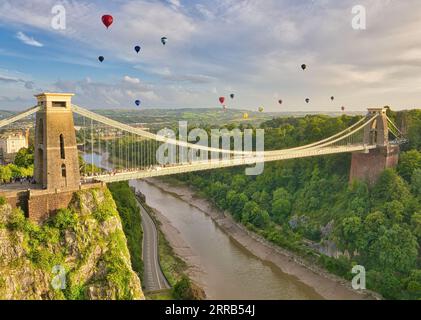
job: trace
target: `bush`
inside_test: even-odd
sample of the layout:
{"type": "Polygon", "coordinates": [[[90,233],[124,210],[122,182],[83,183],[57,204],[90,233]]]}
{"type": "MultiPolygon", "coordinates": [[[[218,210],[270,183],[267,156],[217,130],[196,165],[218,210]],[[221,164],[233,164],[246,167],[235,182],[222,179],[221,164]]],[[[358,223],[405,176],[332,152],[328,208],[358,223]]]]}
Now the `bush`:
{"type": "Polygon", "coordinates": [[[74,229],[78,221],[78,217],[76,213],[71,210],[66,208],[67,209],[59,209],[57,213],[51,222],[51,225],[60,230],[63,230],[71,228],[74,229]]]}
{"type": "Polygon", "coordinates": [[[8,227],[10,230],[19,231],[25,231],[27,228],[27,221],[22,210],[18,209],[13,209],[11,215],[9,219],[8,227]]]}
{"type": "Polygon", "coordinates": [[[0,197],[0,206],[5,205],[7,201],[6,201],[5,197],[1,196],[0,197]]]}
{"type": "Polygon", "coordinates": [[[195,299],[191,285],[191,281],[190,280],[187,276],[183,276],[176,284],[173,288],[172,292],[174,299],[179,300],[193,300],[195,299]]]}

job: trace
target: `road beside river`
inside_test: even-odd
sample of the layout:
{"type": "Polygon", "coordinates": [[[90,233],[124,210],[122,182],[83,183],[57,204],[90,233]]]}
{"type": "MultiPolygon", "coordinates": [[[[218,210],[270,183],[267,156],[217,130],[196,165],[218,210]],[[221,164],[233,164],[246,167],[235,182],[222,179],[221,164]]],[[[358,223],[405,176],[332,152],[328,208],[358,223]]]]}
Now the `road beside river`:
{"type": "Polygon", "coordinates": [[[163,273],[159,263],[158,246],[158,232],[154,222],[147,211],[143,207],[139,201],[138,202],[140,213],[142,218],[143,238],[143,242],[142,259],[144,263],[144,284],[146,291],[155,291],[165,289],[169,289],[170,287],[163,273]]]}

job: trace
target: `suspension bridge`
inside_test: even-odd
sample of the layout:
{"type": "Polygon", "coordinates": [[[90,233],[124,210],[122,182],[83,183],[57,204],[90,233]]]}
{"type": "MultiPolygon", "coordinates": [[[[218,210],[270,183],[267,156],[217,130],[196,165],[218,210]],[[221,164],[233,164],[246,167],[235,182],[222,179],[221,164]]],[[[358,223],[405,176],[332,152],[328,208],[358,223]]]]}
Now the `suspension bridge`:
{"type": "Polygon", "coordinates": [[[259,163],[343,153],[352,153],[351,177],[374,179],[384,168],[397,164],[398,145],[404,141],[403,135],[395,124],[388,117],[384,108],[369,108],[367,115],[346,129],[322,140],[310,144],[279,150],[245,150],[217,147],[211,147],[187,141],[187,137],[168,136],[151,132],[145,129],[122,123],[71,103],[72,94],[44,93],[36,96],[38,101],[37,105],[11,117],[0,121],[0,128],[4,130],[13,123],[35,117],[34,172],[34,180],[41,189],[60,191],[80,188],[81,184],[100,182],[104,183],[136,179],[239,166],[250,166],[259,163]],[[89,171],[79,167],[79,154],[88,153],[93,158],[95,153],[106,155],[108,165],[97,164],[102,169],[96,170],[92,165],[89,171]],[[157,150],[164,144],[177,149],[176,162],[161,164],[157,159],[157,150]],[[190,156],[183,158],[182,153],[190,156]],[[74,130],[76,121],[78,130],[74,130]]]}

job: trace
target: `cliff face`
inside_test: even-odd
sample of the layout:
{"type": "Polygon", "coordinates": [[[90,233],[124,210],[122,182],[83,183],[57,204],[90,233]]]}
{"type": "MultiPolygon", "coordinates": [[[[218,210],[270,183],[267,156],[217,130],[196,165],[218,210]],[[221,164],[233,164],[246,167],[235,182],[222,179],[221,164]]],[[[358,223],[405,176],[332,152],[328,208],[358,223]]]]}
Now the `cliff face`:
{"type": "Polygon", "coordinates": [[[75,193],[69,208],[59,210],[58,214],[40,226],[28,221],[20,210],[12,210],[8,204],[0,204],[0,299],[144,299],[139,279],[132,269],[126,238],[123,232],[120,219],[113,199],[108,189],[92,189],[75,193]]]}

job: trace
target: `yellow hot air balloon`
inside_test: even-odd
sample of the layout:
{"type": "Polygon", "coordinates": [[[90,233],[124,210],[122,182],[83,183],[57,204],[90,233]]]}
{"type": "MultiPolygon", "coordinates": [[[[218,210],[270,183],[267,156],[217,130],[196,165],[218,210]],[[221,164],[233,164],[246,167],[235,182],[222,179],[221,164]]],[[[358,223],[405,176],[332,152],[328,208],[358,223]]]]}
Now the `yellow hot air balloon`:
{"type": "Polygon", "coordinates": [[[244,119],[248,119],[249,115],[248,113],[244,113],[243,116],[244,119]]]}
{"type": "Polygon", "coordinates": [[[264,111],[264,107],[262,106],[261,105],[258,109],[259,112],[263,112],[264,111]]]}

